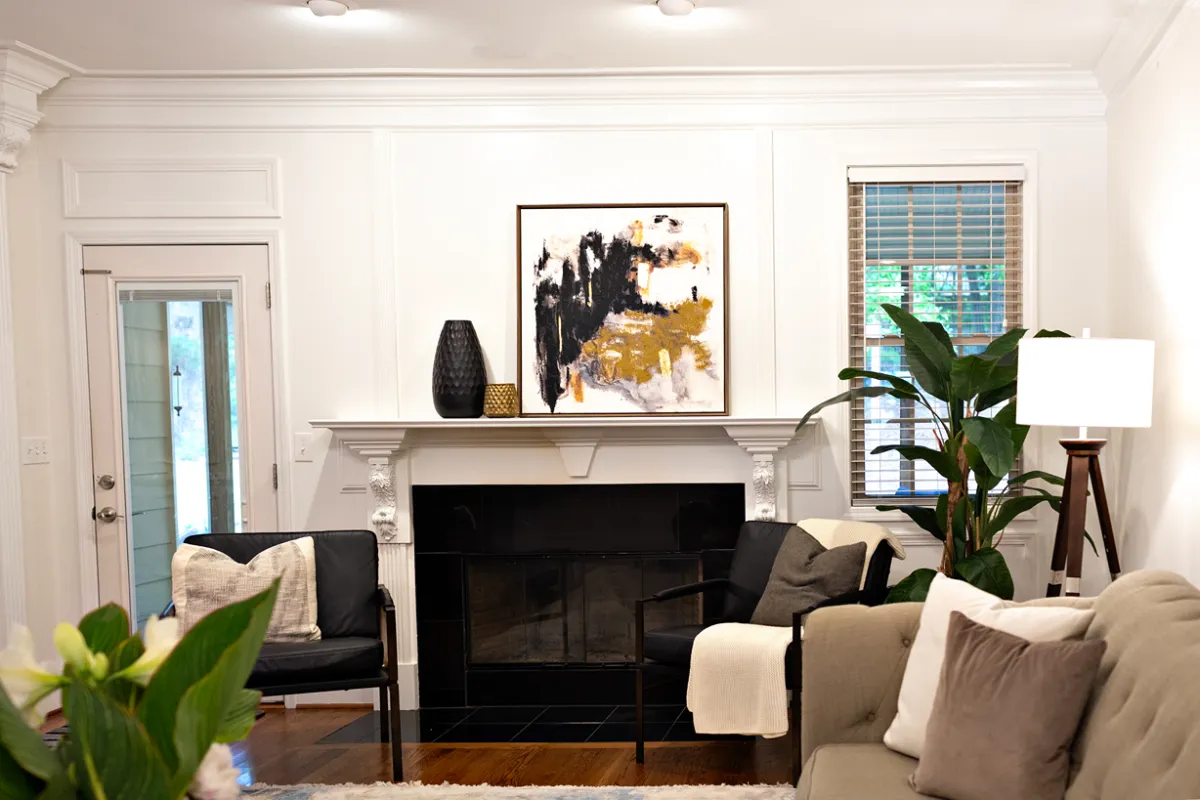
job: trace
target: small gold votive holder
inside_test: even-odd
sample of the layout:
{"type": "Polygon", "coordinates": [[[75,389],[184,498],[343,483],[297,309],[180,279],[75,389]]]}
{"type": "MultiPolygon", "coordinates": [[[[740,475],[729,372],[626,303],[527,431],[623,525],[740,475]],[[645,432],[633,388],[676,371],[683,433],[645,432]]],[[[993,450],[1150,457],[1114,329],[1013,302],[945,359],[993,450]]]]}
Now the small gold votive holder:
{"type": "Polygon", "coordinates": [[[514,384],[488,384],[485,389],[484,398],[484,416],[491,418],[509,418],[519,416],[519,403],[517,389],[514,384]]]}

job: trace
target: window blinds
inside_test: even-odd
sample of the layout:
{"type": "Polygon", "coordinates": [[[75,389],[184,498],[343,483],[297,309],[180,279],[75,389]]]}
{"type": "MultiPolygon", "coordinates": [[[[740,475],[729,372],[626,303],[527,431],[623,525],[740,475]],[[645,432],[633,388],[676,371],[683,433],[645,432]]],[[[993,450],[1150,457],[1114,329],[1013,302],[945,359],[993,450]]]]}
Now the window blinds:
{"type": "MultiPolygon", "coordinates": [[[[901,334],[879,305],[890,302],[925,320],[941,322],[961,353],[981,352],[991,340],[1022,323],[1022,182],[996,181],[908,183],[858,182],[849,183],[850,349],[852,366],[908,376],[901,334]]],[[[882,444],[915,444],[937,448],[927,410],[911,402],[887,396],[855,401],[851,408],[851,483],[853,504],[868,505],[891,498],[905,498],[907,502],[932,501],[944,488],[944,480],[922,462],[913,463],[892,452],[872,456],[871,451],[882,444]]]]}

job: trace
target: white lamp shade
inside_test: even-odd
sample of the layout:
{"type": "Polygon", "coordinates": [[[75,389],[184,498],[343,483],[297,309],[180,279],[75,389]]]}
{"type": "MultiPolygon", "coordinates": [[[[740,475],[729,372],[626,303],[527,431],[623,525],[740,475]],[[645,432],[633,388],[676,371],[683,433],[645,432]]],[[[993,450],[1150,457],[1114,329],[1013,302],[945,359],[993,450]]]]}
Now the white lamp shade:
{"type": "Polygon", "coordinates": [[[1019,345],[1017,422],[1024,425],[1125,428],[1150,427],[1152,417],[1154,342],[1142,340],[1089,338],[1024,338],[1019,345]]]}

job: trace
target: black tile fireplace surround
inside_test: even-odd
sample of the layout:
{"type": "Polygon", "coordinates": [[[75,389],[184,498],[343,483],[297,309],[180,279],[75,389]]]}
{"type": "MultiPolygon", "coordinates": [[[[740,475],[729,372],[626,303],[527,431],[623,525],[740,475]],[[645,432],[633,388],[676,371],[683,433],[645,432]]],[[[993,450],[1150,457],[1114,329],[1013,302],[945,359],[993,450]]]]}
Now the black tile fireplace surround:
{"type": "MultiPolygon", "coordinates": [[[[738,484],[689,484],[414,486],[412,492],[417,608],[419,704],[423,708],[442,707],[626,705],[634,703],[633,636],[635,600],[671,586],[727,575],[734,544],[745,514],[745,486],[738,484]]],[[[696,596],[656,607],[654,625],[683,624],[716,618],[721,610],[696,596]]],[[[687,687],[680,679],[651,680],[647,682],[647,704],[682,705],[687,687]]]]}

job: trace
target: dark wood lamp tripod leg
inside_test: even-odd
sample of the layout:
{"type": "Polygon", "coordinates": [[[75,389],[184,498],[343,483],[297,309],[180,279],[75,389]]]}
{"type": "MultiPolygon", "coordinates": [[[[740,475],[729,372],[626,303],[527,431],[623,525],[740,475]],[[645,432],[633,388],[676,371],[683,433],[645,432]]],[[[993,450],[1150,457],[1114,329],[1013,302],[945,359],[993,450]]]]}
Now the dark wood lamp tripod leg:
{"type": "Polygon", "coordinates": [[[1111,579],[1115,581],[1122,574],[1104,486],[1099,463],[1098,455],[1093,455],[1090,459],[1089,469],[1105,551],[1111,579]]]}

